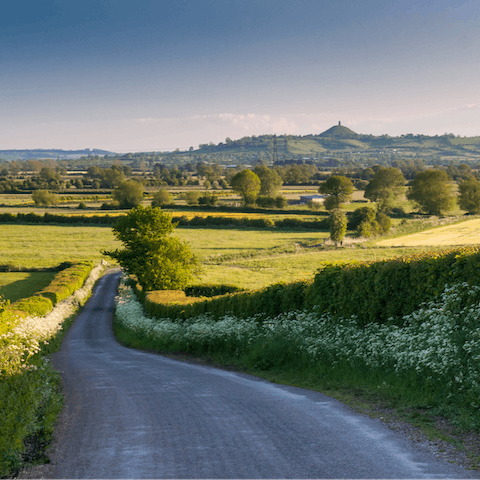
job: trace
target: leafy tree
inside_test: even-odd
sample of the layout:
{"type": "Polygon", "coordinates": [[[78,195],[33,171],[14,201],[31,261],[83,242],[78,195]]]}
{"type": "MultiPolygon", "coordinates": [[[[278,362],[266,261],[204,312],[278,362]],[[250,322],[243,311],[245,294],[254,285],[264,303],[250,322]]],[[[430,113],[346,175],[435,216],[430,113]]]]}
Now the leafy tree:
{"type": "Polygon", "coordinates": [[[182,289],[191,281],[198,270],[198,261],[191,251],[187,243],[171,235],[177,224],[172,224],[172,215],[158,208],[146,207],[139,205],[117,221],[113,228],[114,236],[123,243],[124,248],[111,251],[104,251],[103,253],[115,259],[128,273],[136,276],[138,282],[142,287],[144,291],[155,290],[175,290],[182,289]]]}
{"type": "Polygon", "coordinates": [[[472,168],[468,165],[463,163],[457,166],[451,165],[447,166],[446,173],[456,181],[465,180],[472,176],[473,174],[472,168]]]}
{"type": "Polygon", "coordinates": [[[432,169],[428,169],[417,174],[409,186],[407,194],[407,198],[412,201],[425,213],[433,215],[441,215],[453,209],[455,205],[455,198],[452,187],[448,183],[450,179],[444,170],[432,169]]]}
{"type": "Polygon", "coordinates": [[[207,192],[205,195],[199,197],[197,202],[201,205],[208,205],[213,206],[217,204],[218,202],[218,196],[207,192]]]}
{"type": "Polygon", "coordinates": [[[458,202],[461,209],[466,211],[472,214],[476,214],[480,213],[480,182],[474,177],[469,177],[460,183],[458,188],[459,194],[458,202]]]}
{"type": "Polygon", "coordinates": [[[172,197],[170,193],[166,190],[165,189],[161,189],[154,193],[153,198],[151,203],[152,207],[161,207],[161,206],[170,204],[172,201],[172,197]]]}
{"type": "Polygon", "coordinates": [[[121,183],[113,192],[113,197],[115,201],[119,203],[120,208],[131,208],[140,205],[143,199],[143,186],[138,182],[134,180],[128,180],[121,183]]]}
{"type": "Polygon", "coordinates": [[[373,201],[377,202],[380,211],[386,211],[393,206],[400,192],[400,187],[405,185],[406,180],[402,173],[399,169],[392,167],[388,167],[388,168],[380,166],[366,187],[364,197],[373,201]]]}
{"type": "Polygon", "coordinates": [[[252,171],[248,169],[239,172],[233,176],[230,182],[232,188],[236,192],[242,196],[246,205],[250,205],[254,204],[257,196],[260,190],[261,184],[260,177],[252,171]]]}
{"type": "Polygon", "coordinates": [[[357,209],[352,212],[349,219],[348,226],[349,230],[356,230],[362,222],[367,222],[371,223],[375,221],[376,217],[376,209],[372,206],[366,206],[357,209]]]}
{"type": "Polygon", "coordinates": [[[324,201],[324,205],[327,210],[330,211],[337,209],[344,203],[350,201],[353,191],[353,184],[351,180],[344,176],[335,175],[330,177],[323,183],[319,186],[319,193],[329,195],[324,201]]]}
{"type": "Polygon", "coordinates": [[[391,219],[382,211],[377,212],[375,208],[371,206],[367,206],[356,209],[351,215],[348,224],[348,228],[357,232],[357,236],[362,237],[369,238],[377,235],[386,233],[391,228],[391,219]]]}
{"type": "Polygon", "coordinates": [[[200,195],[200,192],[193,190],[185,193],[185,199],[187,204],[190,205],[194,205],[198,204],[199,199],[200,195]]]}
{"type": "Polygon", "coordinates": [[[35,190],[32,194],[32,198],[35,203],[36,206],[38,206],[45,205],[43,206],[53,205],[58,203],[58,197],[54,194],[46,190],[42,190],[38,189],[40,190],[35,190]]]}
{"type": "Polygon", "coordinates": [[[330,227],[330,239],[336,242],[341,242],[345,236],[347,228],[347,220],[345,212],[339,209],[334,209],[331,213],[329,217],[330,227]]]}
{"type": "Polygon", "coordinates": [[[258,175],[261,183],[260,190],[259,194],[263,196],[270,197],[274,197],[277,191],[283,183],[283,181],[279,174],[274,170],[271,169],[264,165],[259,165],[254,168],[254,173],[258,175]]]}
{"type": "Polygon", "coordinates": [[[390,230],[391,226],[391,219],[388,215],[383,212],[377,212],[376,219],[377,222],[379,227],[379,232],[380,234],[384,234],[388,232],[390,230]]]}

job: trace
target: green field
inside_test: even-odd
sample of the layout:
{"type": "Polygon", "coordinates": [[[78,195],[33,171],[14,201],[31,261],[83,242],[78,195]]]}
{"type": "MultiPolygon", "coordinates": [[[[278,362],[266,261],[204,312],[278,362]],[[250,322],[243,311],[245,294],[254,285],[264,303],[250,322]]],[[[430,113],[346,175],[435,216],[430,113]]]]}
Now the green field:
{"type": "Polygon", "coordinates": [[[2,272],[0,275],[0,296],[12,303],[20,299],[29,297],[50,284],[55,274],[52,272],[2,272]]]}
{"type": "MultiPolygon", "coordinates": [[[[288,282],[303,278],[311,278],[323,262],[362,260],[377,260],[428,249],[428,247],[404,248],[380,248],[374,247],[364,248],[360,245],[336,249],[322,248],[322,244],[328,236],[328,232],[241,229],[177,228],[175,234],[189,243],[204,265],[202,274],[197,283],[235,284],[241,287],[252,289],[283,281],[288,282]]],[[[0,264],[18,267],[52,267],[67,261],[91,260],[98,263],[104,256],[100,253],[104,249],[114,249],[120,246],[109,227],[30,225],[0,225],[0,264]]]]}
{"type": "Polygon", "coordinates": [[[17,267],[53,267],[63,262],[72,261],[91,260],[98,262],[102,259],[101,250],[105,248],[116,248],[119,244],[114,238],[111,229],[106,227],[74,226],[26,225],[0,225],[0,264],[13,265],[17,267]]]}

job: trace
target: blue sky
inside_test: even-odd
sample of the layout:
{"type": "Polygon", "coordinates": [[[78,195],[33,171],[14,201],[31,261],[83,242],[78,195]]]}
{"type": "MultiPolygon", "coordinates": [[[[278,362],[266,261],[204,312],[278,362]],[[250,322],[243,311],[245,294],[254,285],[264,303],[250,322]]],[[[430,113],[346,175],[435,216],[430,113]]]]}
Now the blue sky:
{"type": "Polygon", "coordinates": [[[464,136],[480,136],[480,0],[460,1],[362,0],[89,0],[16,0],[0,7],[0,149],[41,148],[102,148],[118,152],[184,149],[201,144],[270,133],[302,135],[320,133],[340,121],[358,133],[399,135],[408,133],[441,134],[446,132],[464,136]]]}

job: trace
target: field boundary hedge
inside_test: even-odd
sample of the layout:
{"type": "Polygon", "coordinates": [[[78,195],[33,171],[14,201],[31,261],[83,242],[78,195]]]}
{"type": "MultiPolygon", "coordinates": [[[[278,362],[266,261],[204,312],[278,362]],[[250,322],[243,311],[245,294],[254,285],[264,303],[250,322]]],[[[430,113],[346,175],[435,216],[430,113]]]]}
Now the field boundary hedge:
{"type": "Polygon", "coordinates": [[[410,314],[422,304],[433,300],[440,295],[447,285],[452,285],[456,283],[480,284],[480,247],[466,247],[438,252],[429,252],[373,262],[355,262],[347,264],[323,264],[311,282],[303,281],[287,284],[283,283],[272,285],[260,290],[229,294],[209,299],[187,301],[180,303],[160,304],[145,300],[145,309],[149,315],[159,318],[166,317],[180,320],[207,313],[218,318],[230,313],[242,318],[258,315],[263,318],[277,315],[283,312],[295,310],[315,310],[321,313],[328,313],[336,317],[356,317],[359,325],[365,325],[369,323],[399,323],[403,317],[410,314]]]}
{"type": "Polygon", "coordinates": [[[69,264],[61,264],[65,267],[57,273],[50,284],[46,287],[30,297],[18,300],[12,303],[6,307],[5,312],[12,313],[19,317],[23,317],[31,315],[40,317],[44,316],[51,311],[56,304],[72,295],[78,289],[82,287],[94,267],[93,262],[88,261],[69,264]]]}
{"type": "MultiPolygon", "coordinates": [[[[292,217],[281,219],[275,221],[269,218],[230,217],[212,216],[196,216],[190,219],[186,215],[178,217],[174,215],[173,222],[178,222],[179,226],[188,227],[214,227],[253,228],[267,228],[271,229],[280,228],[286,228],[322,230],[327,230],[330,228],[328,218],[315,217],[311,220],[306,220],[292,217]]],[[[42,215],[31,213],[19,213],[15,214],[7,213],[0,213],[0,224],[49,224],[72,225],[80,224],[85,225],[111,226],[118,220],[119,216],[101,215],[65,215],[51,214],[47,212],[42,215]]]]}

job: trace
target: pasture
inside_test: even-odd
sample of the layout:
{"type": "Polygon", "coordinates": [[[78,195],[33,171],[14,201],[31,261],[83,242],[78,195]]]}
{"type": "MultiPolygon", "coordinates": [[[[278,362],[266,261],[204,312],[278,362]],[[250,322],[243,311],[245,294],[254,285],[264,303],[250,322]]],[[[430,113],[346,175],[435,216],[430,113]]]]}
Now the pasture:
{"type": "MultiPolygon", "coordinates": [[[[323,262],[377,260],[389,258],[427,249],[427,247],[378,248],[374,247],[365,248],[361,245],[351,246],[347,248],[324,248],[323,243],[328,236],[328,232],[247,229],[193,228],[176,228],[175,234],[189,243],[193,251],[199,258],[203,265],[203,272],[197,283],[234,284],[245,289],[256,289],[273,283],[294,281],[300,279],[311,278],[323,262]]],[[[98,262],[105,257],[100,253],[104,249],[114,249],[120,247],[120,243],[114,238],[111,227],[34,225],[0,225],[0,264],[13,266],[17,268],[38,268],[53,267],[63,262],[87,260],[98,262]]],[[[5,274],[1,273],[0,278],[6,279],[5,274]]]]}
{"type": "Polygon", "coordinates": [[[405,236],[397,238],[381,240],[376,245],[382,247],[415,247],[419,246],[426,247],[430,246],[439,247],[466,245],[471,245],[480,243],[480,219],[476,218],[471,220],[467,220],[463,222],[431,229],[405,236]]]}
{"type": "Polygon", "coordinates": [[[5,272],[0,274],[0,296],[12,303],[20,299],[30,297],[40,290],[48,286],[52,280],[55,274],[54,272],[5,272]]]}

